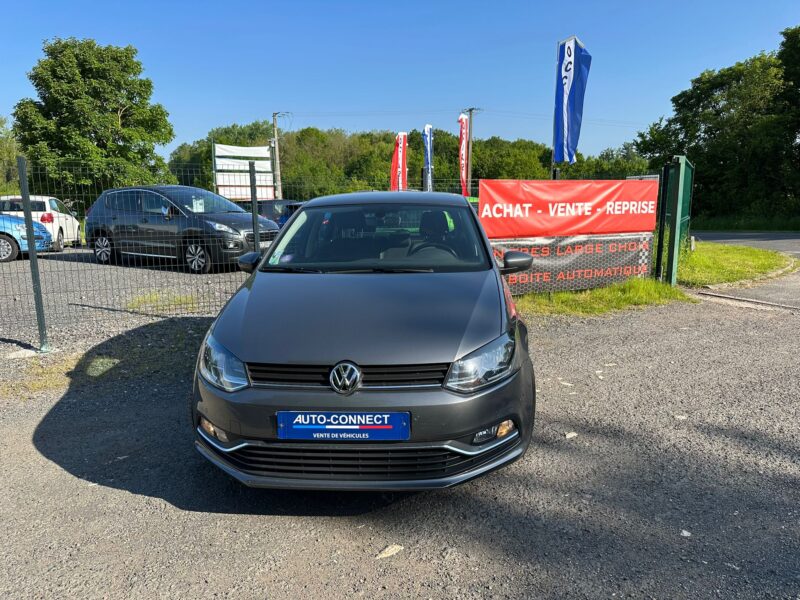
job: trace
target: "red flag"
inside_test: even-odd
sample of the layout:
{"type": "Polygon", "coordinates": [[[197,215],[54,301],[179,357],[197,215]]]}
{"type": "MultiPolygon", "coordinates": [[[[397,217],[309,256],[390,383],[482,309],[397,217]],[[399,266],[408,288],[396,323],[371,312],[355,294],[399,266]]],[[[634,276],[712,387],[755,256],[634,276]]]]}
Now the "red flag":
{"type": "Polygon", "coordinates": [[[468,124],[469,120],[468,116],[462,113],[458,119],[460,127],[459,138],[459,168],[462,193],[463,197],[468,195],[467,168],[468,138],[468,124]]]}
{"type": "Polygon", "coordinates": [[[407,189],[407,132],[401,132],[396,135],[395,147],[392,161],[391,182],[391,191],[399,191],[407,189]]]}

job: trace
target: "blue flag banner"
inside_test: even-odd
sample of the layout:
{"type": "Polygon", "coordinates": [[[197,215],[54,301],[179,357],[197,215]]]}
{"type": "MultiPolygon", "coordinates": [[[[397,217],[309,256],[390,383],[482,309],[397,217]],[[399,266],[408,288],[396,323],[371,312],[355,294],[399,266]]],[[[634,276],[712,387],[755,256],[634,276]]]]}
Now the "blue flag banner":
{"type": "Polygon", "coordinates": [[[554,150],[554,162],[575,162],[581,126],[584,98],[591,62],[591,56],[577,37],[573,36],[559,43],[558,50],[557,75],[555,101],[553,146],[554,150]]]}
{"type": "Polygon", "coordinates": [[[433,169],[432,161],[433,143],[433,136],[432,125],[426,124],[423,129],[422,133],[424,148],[424,178],[423,187],[424,191],[433,191],[432,173],[433,169]]]}

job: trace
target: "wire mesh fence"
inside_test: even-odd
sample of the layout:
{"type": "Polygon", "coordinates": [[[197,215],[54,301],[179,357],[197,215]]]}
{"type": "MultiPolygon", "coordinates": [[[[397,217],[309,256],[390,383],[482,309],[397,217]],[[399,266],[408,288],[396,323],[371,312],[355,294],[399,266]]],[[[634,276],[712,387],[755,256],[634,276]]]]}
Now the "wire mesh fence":
{"type": "MultiPolygon", "coordinates": [[[[185,315],[215,315],[244,281],[245,274],[237,270],[237,258],[248,252],[265,250],[301,202],[320,195],[353,191],[388,189],[388,181],[302,179],[283,183],[283,200],[234,203],[214,193],[207,166],[179,165],[167,172],[129,171],[116,165],[69,161],[48,163],[27,162],[25,166],[30,201],[27,205],[21,192],[0,195],[0,339],[37,343],[37,312],[25,220],[27,207],[34,230],[43,316],[50,331],[57,334],[68,326],[69,335],[78,335],[81,328],[102,327],[104,323],[119,322],[130,316],[163,317],[185,315]]],[[[435,191],[462,192],[459,180],[435,180],[435,191]]],[[[409,182],[412,189],[421,187],[421,180],[409,182]]]]}

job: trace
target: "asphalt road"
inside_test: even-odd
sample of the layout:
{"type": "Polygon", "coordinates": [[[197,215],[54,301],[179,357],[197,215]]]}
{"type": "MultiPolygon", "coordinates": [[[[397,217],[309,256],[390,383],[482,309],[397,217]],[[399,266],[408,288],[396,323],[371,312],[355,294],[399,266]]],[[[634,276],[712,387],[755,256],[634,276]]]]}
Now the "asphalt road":
{"type": "Polygon", "coordinates": [[[692,232],[698,240],[728,244],[750,246],[783,252],[792,255],[800,260],[800,232],[737,232],[694,231],[692,232]]]}
{"type": "Polygon", "coordinates": [[[797,598],[800,594],[800,389],[796,367],[800,349],[800,317],[788,311],[758,310],[705,302],[673,305],[592,319],[530,319],[531,347],[538,375],[539,405],[533,445],[524,459],[487,477],[444,492],[408,494],[294,493],[246,489],[205,463],[193,450],[185,412],[192,364],[208,319],[186,318],[154,322],[95,345],[74,365],[73,348],[41,358],[5,362],[0,372],[0,518],[4,533],[0,551],[0,596],[10,598],[295,597],[548,598],[647,597],[670,598],[797,598]],[[404,547],[390,558],[375,558],[391,543],[404,547]]]}
{"type": "MultiPolygon", "coordinates": [[[[736,286],[726,286],[720,293],[745,300],[754,300],[794,307],[800,310],[800,270],[786,276],[772,280],[736,286]]],[[[749,246],[778,251],[793,256],[796,260],[800,260],[800,232],[693,232],[697,239],[704,241],[710,241],[728,244],[749,246]]]]}

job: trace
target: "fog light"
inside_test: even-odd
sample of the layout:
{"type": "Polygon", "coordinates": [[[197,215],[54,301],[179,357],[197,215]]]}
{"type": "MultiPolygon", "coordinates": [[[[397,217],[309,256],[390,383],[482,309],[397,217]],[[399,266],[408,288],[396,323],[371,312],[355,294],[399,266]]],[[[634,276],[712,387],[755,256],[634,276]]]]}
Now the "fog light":
{"type": "Polygon", "coordinates": [[[515,431],[515,426],[513,420],[506,420],[497,426],[496,438],[501,438],[505,437],[515,431]]]}
{"type": "Polygon", "coordinates": [[[226,433],[222,430],[213,425],[210,421],[201,416],[200,419],[200,426],[202,430],[210,436],[217,439],[224,443],[228,443],[229,439],[226,433]]]}
{"type": "Polygon", "coordinates": [[[507,436],[515,430],[515,426],[512,420],[506,420],[499,424],[492,427],[481,430],[474,435],[473,444],[481,444],[494,439],[499,439],[507,436]]]}

